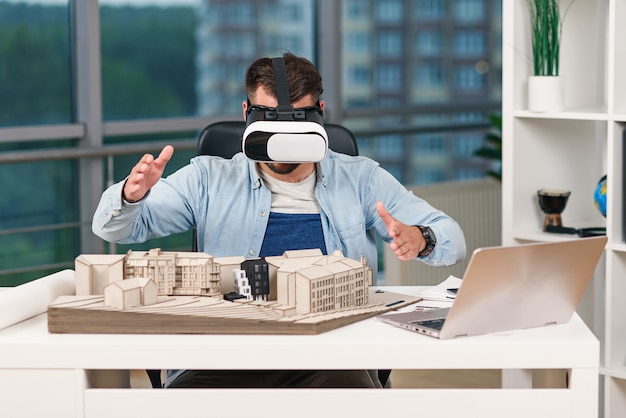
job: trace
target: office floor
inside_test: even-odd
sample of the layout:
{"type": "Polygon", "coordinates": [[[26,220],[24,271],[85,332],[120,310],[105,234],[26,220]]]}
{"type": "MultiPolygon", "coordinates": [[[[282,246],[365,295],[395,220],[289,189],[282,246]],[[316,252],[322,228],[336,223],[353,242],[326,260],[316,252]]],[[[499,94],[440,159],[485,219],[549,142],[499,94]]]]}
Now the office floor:
{"type": "MultiPolygon", "coordinates": [[[[464,370],[393,370],[391,376],[392,387],[397,388],[496,388],[500,387],[501,379],[501,374],[500,370],[474,370],[470,371],[464,370]]],[[[131,372],[131,387],[136,388],[150,388],[150,383],[146,375],[144,370],[136,370],[131,372]]]]}

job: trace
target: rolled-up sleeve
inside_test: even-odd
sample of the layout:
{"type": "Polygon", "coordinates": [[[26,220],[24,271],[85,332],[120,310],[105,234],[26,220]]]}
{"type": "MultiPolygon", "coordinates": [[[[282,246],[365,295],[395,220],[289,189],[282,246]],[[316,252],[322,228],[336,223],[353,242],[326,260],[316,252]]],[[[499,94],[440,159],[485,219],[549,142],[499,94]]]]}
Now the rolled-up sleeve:
{"type": "Polygon", "coordinates": [[[382,220],[375,211],[376,201],[382,201],[390,214],[401,222],[408,225],[421,225],[430,227],[436,236],[437,242],[432,252],[426,257],[417,257],[418,260],[433,266],[450,266],[466,257],[466,243],[464,234],[459,224],[444,212],[434,207],[423,199],[415,195],[384,169],[378,167],[372,171],[369,182],[371,216],[375,219],[374,224],[378,232],[388,243],[391,239],[382,220]]]}
{"type": "Polygon", "coordinates": [[[130,203],[122,200],[122,192],[125,181],[124,180],[109,187],[102,195],[92,220],[92,230],[95,235],[109,242],[124,243],[129,243],[134,242],[133,237],[133,232],[134,226],[140,216],[142,203],[145,198],[138,202],[130,203]]]}

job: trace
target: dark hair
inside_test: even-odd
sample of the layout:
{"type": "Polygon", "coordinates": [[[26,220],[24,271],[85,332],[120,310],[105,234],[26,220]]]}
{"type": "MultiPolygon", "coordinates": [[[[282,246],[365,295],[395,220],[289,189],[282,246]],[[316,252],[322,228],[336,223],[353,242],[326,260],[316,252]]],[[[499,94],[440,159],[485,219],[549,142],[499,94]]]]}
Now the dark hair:
{"type": "MultiPolygon", "coordinates": [[[[291,102],[297,101],[310,94],[317,102],[323,91],[322,80],[320,75],[316,68],[308,59],[300,57],[286,51],[283,55],[286,64],[287,72],[288,84],[291,102]]],[[[264,57],[258,59],[251,64],[248,68],[245,75],[245,87],[248,98],[253,97],[260,85],[270,93],[276,97],[276,87],[273,66],[271,58],[264,57]]]]}

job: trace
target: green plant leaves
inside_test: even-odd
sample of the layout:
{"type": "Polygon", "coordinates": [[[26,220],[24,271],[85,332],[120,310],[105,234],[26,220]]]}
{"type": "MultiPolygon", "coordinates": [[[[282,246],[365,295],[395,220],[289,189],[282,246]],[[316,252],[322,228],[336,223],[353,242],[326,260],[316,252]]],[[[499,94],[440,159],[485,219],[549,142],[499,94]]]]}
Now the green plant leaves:
{"type": "Polygon", "coordinates": [[[558,0],[530,0],[531,39],[532,41],[533,63],[534,76],[559,76],[559,71],[560,41],[561,27],[559,4],[558,0]]]}

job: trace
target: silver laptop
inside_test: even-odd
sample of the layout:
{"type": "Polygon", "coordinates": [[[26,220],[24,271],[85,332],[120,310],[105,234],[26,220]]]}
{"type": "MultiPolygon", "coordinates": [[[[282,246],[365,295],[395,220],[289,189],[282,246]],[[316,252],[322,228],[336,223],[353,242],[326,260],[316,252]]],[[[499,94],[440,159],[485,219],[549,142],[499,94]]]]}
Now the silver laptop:
{"type": "Polygon", "coordinates": [[[400,327],[442,339],[565,323],[570,320],[593,274],[607,241],[605,236],[564,241],[481,248],[475,250],[467,267],[452,307],[423,311],[389,313],[377,316],[381,321],[400,327]]]}

